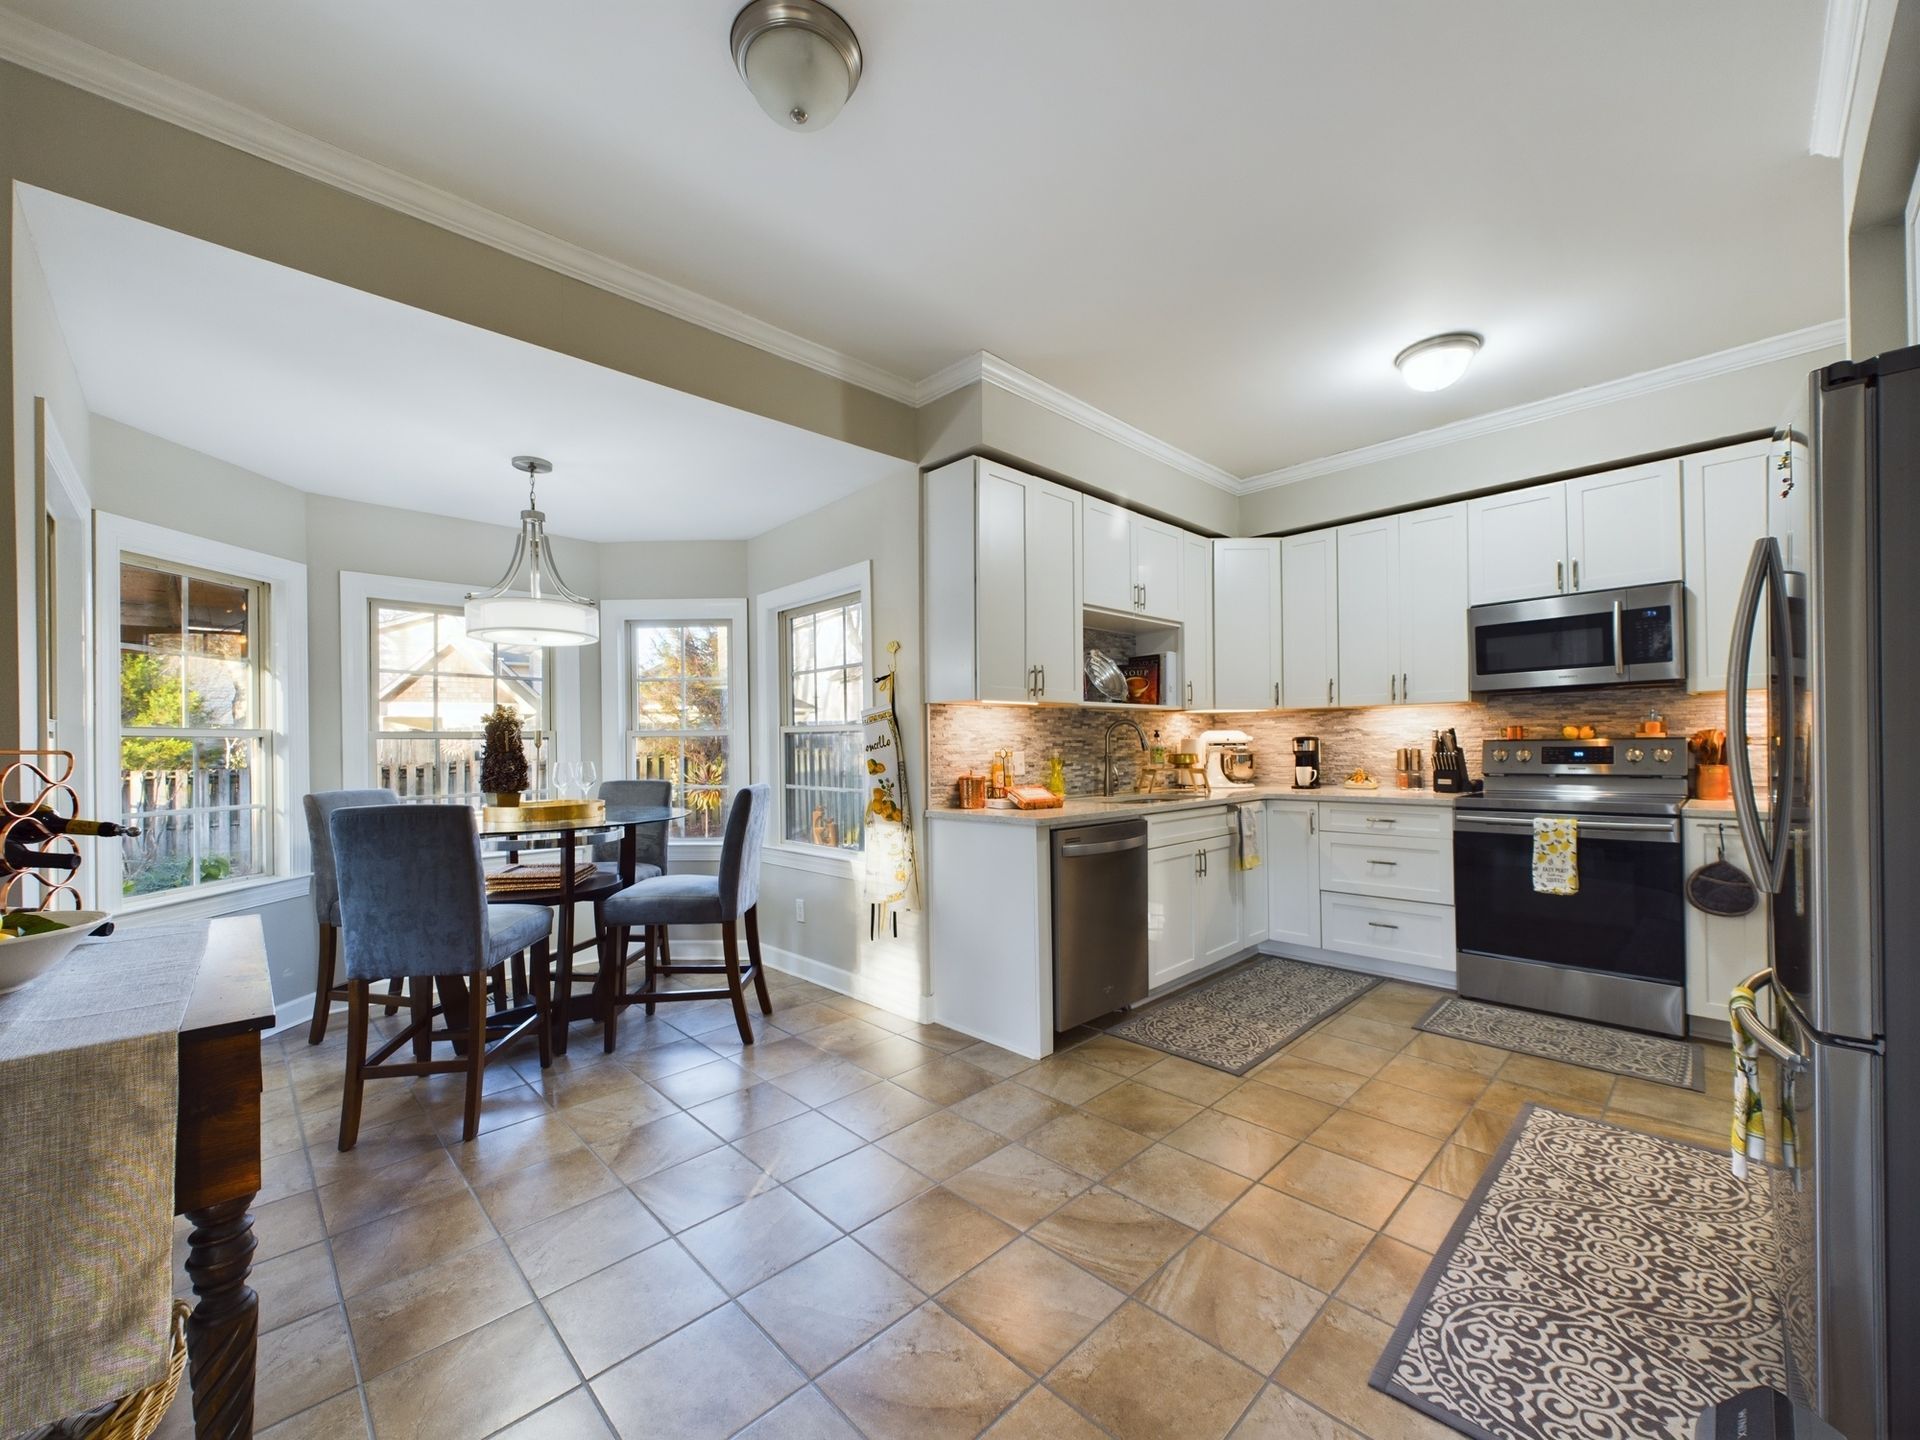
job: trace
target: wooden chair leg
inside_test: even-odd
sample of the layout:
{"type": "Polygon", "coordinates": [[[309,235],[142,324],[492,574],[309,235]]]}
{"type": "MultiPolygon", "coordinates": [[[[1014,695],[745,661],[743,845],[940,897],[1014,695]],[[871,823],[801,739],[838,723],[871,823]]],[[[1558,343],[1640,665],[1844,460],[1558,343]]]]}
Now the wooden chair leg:
{"type": "Polygon", "coordinates": [[[737,1027],[744,1044],[751,1045],[755,1043],[755,1037],[746,1008],[739,954],[739,943],[735,924],[731,919],[721,922],[721,932],[728,987],[737,1027]]]}
{"type": "Polygon", "coordinates": [[[536,1013],[536,1029],[541,1067],[547,1070],[553,1063],[551,1011],[551,967],[548,943],[545,939],[535,942],[532,953],[531,972],[532,992],[536,1013]]]}
{"type": "MultiPolygon", "coordinates": [[[[502,965],[497,965],[488,972],[488,990],[494,1010],[497,1012],[506,1010],[508,1004],[506,974],[506,965],[503,961],[502,965]]],[[[514,960],[521,959],[517,953],[514,960]]]]}
{"type": "Polygon", "coordinates": [[[599,967],[595,990],[596,1001],[603,1027],[603,1053],[610,1054],[615,1050],[618,1004],[616,948],[617,934],[604,924],[596,906],[595,921],[599,967]]]}
{"type": "MultiPolygon", "coordinates": [[[[647,948],[646,989],[648,993],[654,992],[660,983],[661,967],[671,964],[667,925],[652,926],[652,939],[647,948]]],[[[645,1005],[645,1013],[650,1017],[656,1013],[656,1004],[650,1001],[645,1005]]]]}
{"type": "MultiPolygon", "coordinates": [[[[412,1052],[416,1061],[424,1062],[431,1061],[432,983],[424,978],[417,978],[411,987],[410,1002],[411,1023],[413,1027],[412,1052]]],[[[476,987],[472,998],[478,1003],[481,991],[476,987]]]]}
{"type": "Polygon", "coordinates": [[[350,1151],[356,1143],[362,1107],[368,1020],[367,984],[363,980],[349,984],[347,1061],[338,1149],[343,1152],[350,1151]]]}
{"type": "Polygon", "coordinates": [[[487,1014],[482,977],[476,974],[468,988],[467,1074],[462,1142],[470,1142],[477,1137],[486,1057],[486,1034],[487,1014]]]}
{"type": "Polygon", "coordinates": [[[308,1044],[317,1046],[323,1042],[326,1032],[335,983],[334,976],[339,932],[336,926],[321,924],[318,933],[317,960],[313,1015],[310,1026],[308,1044]]]}
{"type": "Polygon", "coordinates": [[[525,1004],[530,996],[527,962],[526,956],[522,953],[513,956],[511,960],[511,991],[514,1004],[525,1004]]]}
{"type": "Polygon", "coordinates": [[[758,1001],[762,1014],[770,1016],[773,1010],[763,966],[758,926],[756,905],[747,909],[744,916],[744,925],[749,959],[753,970],[753,981],[758,1001]]]}
{"type": "Polygon", "coordinates": [[[400,1006],[405,1001],[405,982],[399,978],[395,978],[390,982],[387,993],[388,999],[383,1011],[388,1017],[396,1014],[400,1006]]]}

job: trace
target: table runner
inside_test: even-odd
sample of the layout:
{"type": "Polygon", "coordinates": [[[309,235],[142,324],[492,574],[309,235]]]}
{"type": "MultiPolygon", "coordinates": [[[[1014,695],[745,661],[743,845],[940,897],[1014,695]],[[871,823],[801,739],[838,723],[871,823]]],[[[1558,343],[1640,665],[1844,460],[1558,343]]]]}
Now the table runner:
{"type": "Polygon", "coordinates": [[[149,927],[81,946],[34,983],[0,998],[0,1353],[6,1370],[0,1388],[0,1437],[83,1413],[163,1378],[167,1368],[179,1032],[205,950],[207,924],[149,927]]]}

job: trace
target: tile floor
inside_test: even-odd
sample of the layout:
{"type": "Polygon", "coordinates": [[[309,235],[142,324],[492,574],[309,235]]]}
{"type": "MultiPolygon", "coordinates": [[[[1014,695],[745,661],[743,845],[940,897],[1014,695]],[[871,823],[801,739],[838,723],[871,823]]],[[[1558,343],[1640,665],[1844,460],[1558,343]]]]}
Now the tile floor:
{"type": "MultiPolygon", "coordinates": [[[[1100,1035],[1040,1063],[775,975],[776,1012],[750,1051],[740,1046],[726,1006],[703,1001],[623,1018],[619,1053],[602,1057],[597,1032],[577,1026],[571,1056],[543,1075],[530,1046],[492,1071],[480,1138],[461,1145],[457,1080],[370,1083],[359,1147],[336,1151],[344,1025],[315,1050],[296,1032],[269,1043],[263,1121],[266,1184],[255,1211],[261,1324],[258,1429],[275,1440],[357,1437],[749,1437],[753,1440],[1094,1438],[1392,1440],[1452,1433],[1367,1387],[1366,1378],[1413,1288],[1521,1105],[1531,1099],[1712,1145],[1722,1144],[1726,1101],[1414,1032],[1435,991],[1386,982],[1242,1079],[1100,1035]]],[[[162,1426],[163,1440],[191,1434],[183,1401],[162,1426]]]]}

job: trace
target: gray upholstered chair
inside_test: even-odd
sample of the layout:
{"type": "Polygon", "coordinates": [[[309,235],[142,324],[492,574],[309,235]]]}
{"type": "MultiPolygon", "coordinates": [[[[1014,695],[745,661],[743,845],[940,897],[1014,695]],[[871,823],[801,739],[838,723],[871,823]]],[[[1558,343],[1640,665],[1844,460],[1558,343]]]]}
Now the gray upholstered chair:
{"type": "Polygon", "coordinates": [[[330,828],[339,891],[349,1000],[348,1061],[338,1148],[351,1150],[357,1135],[365,1077],[465,1073],[464,1141],[477,1135],[484,1068],[490,1057],[529,1029],[536,1028],[542,1067],[552,1064],[548,940],[553,915],[545,906],[488,904],[473,811],[457,804],[341,808],[331,815],[330,828]],[[411,1022],[370,1056],[366,1053],[370,983],[396,977],[414,980],[411,1022]],[[490,1015],[485,999],[486,975],[510,957],[531,950],[534,1007],[502,1016],[490,1015]],[[439,981],[445,1029],[433,1031],[427,984],[439,981]],[[457,1058],[437,1061],[430,1059],[433,1040],[451,1041],[457,1058]],[[386,1058],[410,1041],[415,1048],[412,1062],[388,1064],[386,1058]]]}
{"type": "MultiPolygon", "coordinates": [[[[309,1045],[319,1045],[325,1038],[332,1001],[347,999],[347,986],[335,982],[340,926],[340,907],[329,821],[332,814],[342,808],[399,804],[399,797],[388,789],[356,789],[310,793],[302,799],[310,840],[312,867],[311,886],[318,928],[314,1009],[309,1031],[309,1045]]],[[[405,982],[396,979],[390,987],[386,1014],[396,1012],[405,982]]]]}
{"type": "Polygon", "coordinates": [[[651,1015],[656,1002],[728,998],[743,1042],[751,1045],[755,1038],[745,1005],[743,980],[751,977],[762,1014],[772,1014],[772,1006],[762,969],[757,919],[757,901],[762,853],[771,813],[770,787],[756,784],[737,792],[728,808],[717,875],[663,875],[635,883],[602,902],[602,920],[614,928],[615,975],[606,1020],[608,1049],[615,1044],[620,1009],[629,1004],[643,1004],[651,1015]],[[667,926],[711,924],[720,927],[724,960],[719,964],[673,964],[664,944],[667,926]],[[648,947],[646,980],[642,991],[628,992],[625,974],[629,936],[633,928],[657,931],[661,945],[648,947]],[[728,981],[725,989],[659,989],[659,978],[677,974],[724,974],[728,981]],[[742,970],[736,923],[744,924],[749,964],[742,970]]]}
{"type": "MultiPolygon", "coordinates": [[[[598,797],[610,806],[668,806],[672,799],[672,781],[660,779],[605,780],[598,785],[598,797]]],[[[667,822],[636,829],[636,865],[634,877],[635,882],[665,874],[667,866],[667,822]]],[[[593,858],[601,864],[617,863],[622,839],[618,835],[595,842],[593,858]]]]}

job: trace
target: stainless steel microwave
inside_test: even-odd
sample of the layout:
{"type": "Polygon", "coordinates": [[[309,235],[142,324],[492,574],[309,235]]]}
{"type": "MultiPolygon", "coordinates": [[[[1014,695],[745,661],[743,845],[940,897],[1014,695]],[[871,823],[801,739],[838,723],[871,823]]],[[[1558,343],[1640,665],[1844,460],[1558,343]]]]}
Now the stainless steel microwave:
{"type": "Polygon", "coordinates": [[[1469,610],[1471,690],[1483,692],[1682,681],[1686,678],[1684,585],[1675,583],[1560,595],[1531,600],[1473,607],[1469,610]]]}

